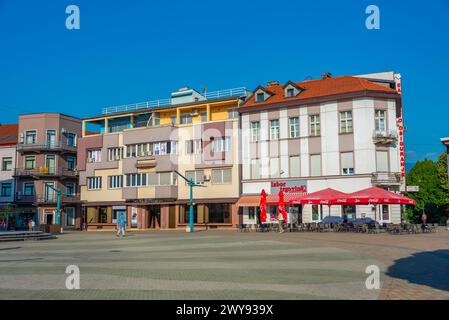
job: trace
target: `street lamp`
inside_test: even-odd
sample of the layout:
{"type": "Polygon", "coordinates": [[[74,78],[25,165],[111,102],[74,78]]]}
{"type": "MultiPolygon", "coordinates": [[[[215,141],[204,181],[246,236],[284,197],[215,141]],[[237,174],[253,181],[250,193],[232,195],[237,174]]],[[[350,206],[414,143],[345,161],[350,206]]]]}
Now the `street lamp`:
{"type": "MultiPolygon", "coordinates": [[[[56,192],[57,198],[57,203],[56,216],[55,223],[56,225],[60,225],[61,209],[61,195],[73,196],[72,195],[72,194],[63,193],[61,189],[59,188],[54,188],[53,186],[49,185],[46,186],[56,192]]],[[[61,229],[62,231],[62,228],[61,229]]]]}
{"type": "Polygon", "coordinates": [[[189,232],[194,232],[194,226],[193,207],[193,187],[205,187],[207,186],[197,184],[193,182],[193,179],[189,179],[185,177],[185,176],[181,174],[176,170],[175,171],[176,175],[177,174],[187,182],[189,186],[190,195],[189,200],[190,204],[189,209],[189,232]]]}

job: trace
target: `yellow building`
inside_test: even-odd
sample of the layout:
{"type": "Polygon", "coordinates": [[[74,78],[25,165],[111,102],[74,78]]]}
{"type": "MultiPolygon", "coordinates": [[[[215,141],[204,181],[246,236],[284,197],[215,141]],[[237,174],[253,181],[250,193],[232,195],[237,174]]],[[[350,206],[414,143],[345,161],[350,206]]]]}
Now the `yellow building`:
{"type": "Polygon", "coordinates": [[[239,125],[237,109],[247,90],[241,88],[201,94],[192,89],[183,88],[171,94],[169,99],[103,109],[102,116],[83,119],[83,135],[78,144],[78,167],[80,174],[81,199],[84,207],[84,218],[90,229],[107,228],[114,228],[116,220],[122,214],[127,216],[129,227],[138,229],[167,228],[185,227],[189,222],[188,210],[189,186],[182,178],[178,176],[177,172],[203,186],[194,188],[194,220],[197,227],[223,228],[232,227],[239,222],[236,204],[240,193],[239,142],[238,133],[239,125]]]}

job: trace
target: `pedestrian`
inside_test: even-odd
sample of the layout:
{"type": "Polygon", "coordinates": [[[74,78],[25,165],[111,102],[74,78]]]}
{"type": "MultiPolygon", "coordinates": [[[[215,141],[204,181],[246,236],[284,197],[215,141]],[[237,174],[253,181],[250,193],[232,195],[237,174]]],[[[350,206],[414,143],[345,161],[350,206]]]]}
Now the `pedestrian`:
{"type": "Polygon", "coordinates": [[[32,219],[29,219],[28,222],[28,228],[29,232],[30,232],[34,231],[32,229],[32,219]]]}
{"type": "Polygon", "coordinates": [[[35,230],[35,222],[33,218],[31,220],[31,225],[33,233],[35,230]]]}
{"type": "Polygon", "coordinates": [[[422,227],[421,225],[422,229],[423,233],[424,233],[427,227],[427,214],[423,211],[421,218],[422,222],[422,227]]]}
{"type": "Polygon", "coordinates": [[[285,232],[284,227],[284,219],[282,213],[283,212],[279,212],[278,217],[279,231],[280,233],[284,233],[285,232]]]}
{"type": "Polygon", "coordinates": [[[126,220],[124,217],[123,213],[122,216],[121,214],[118,220],[117,218],[117,235],[115,236],[119,237],[121,233],[123,238],[125,236],[126,220]]]}
{"type": "Polygon", "coordinates": [[[447,219],[447,228],[449,231],[449,216],[447,219]]]}

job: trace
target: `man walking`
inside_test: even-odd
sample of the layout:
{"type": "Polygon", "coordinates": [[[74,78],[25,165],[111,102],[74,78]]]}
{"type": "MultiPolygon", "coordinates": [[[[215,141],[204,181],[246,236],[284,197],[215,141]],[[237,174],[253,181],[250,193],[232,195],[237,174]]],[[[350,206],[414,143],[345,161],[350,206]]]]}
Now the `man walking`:
{"type": "Polygon", "coordinates": [[[284,219],[282,213],[283,212],[279,212],[278,217],[279,231],[280,233],[284,233],[285,232],[284,227],[284,219]]]}
{"type": "Polygon", "coordinates": [[[423,233],[424,233],[427,227],[427,216],[425,212],[423,211],[421,218],[422,222],[422,229],[423,233]]]}
{"type": "Polygon", "coordinates": [[[121,233],[123,238],[125,236],[126,220],[123,214],[121,214],[119,218],[117,220],[117,230],[118,228],[117,235],[115,236],[119,237],[121,233]]]}

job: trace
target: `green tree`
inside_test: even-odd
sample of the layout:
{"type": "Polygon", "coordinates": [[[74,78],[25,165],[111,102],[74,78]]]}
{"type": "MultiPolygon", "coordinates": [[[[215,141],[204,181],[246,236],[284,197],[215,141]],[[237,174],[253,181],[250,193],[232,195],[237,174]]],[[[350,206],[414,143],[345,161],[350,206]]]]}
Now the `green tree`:
{"type": "Polygon", "coordinates": [[[449,203],[447,171],[447,159],[444,153],[436,163],[430,160],[418,161],[408,174],[406,180],[408,185],[415,185],[419,186],[419,192],[406,194],[407,196],[416,200],[417,204],[413,207],[406,210],[406,220],[415,223],[419,223],[421,214],[424,210],[428,216],[428,222],[439,222],[446,217],[446,209],[449,203]],[[444,170],[444,165],[446,166],[444,170]]]}

